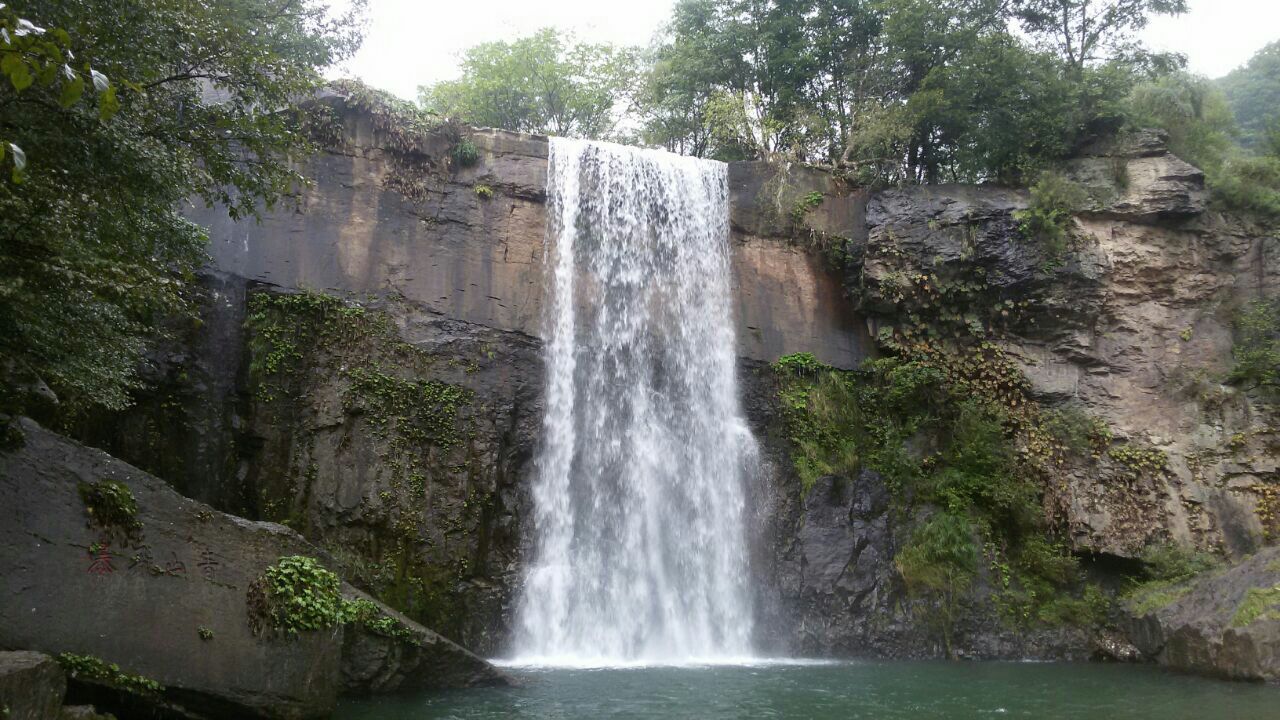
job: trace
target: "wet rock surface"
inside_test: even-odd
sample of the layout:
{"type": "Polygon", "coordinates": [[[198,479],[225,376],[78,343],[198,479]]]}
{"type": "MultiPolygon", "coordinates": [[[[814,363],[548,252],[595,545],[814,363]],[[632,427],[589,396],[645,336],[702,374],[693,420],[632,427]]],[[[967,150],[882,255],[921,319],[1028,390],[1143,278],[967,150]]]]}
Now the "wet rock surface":
{"type": "MultiPolygon", "coordinates": [[[[222,273],[287,289],[400,296],[432,313],[462,321],[541,338],[545,297],[547,137],[500,130],[471,128],[464,134],[479,152],[474,165],[461,167],[449,160],[455,140],[443,132],[423,134],[408,153],[378,128],[374,118],[334,95],[328,99],[345,123],[340,142],[308,160],[300,171],[315,182],[304,188],[297,206],[264,212],[261,221],[234,221],[219,209],[192,209],[190,218],[208,229],[214,269],[222,273]]],[[[839,301],[838,277],[778,234],[797,204],[785,182],[794,182],[825,199],[804,209],[805,222],[819,231],[844,237],[860,231],[861,196],[833,183],[830,174],[797,165],[780,184],[768,164],[731,164],[731,213],[744,228],[731,249],[735,285],[745,293],[736,317],[744,355],[766,361],[785,353],[814,348],[829,362],[851,367],[864,352],[858,321],[839,301]],[[786,205],[779,215],[774,197],[761,194],[762,187],[785,189],[786,205]]]]}

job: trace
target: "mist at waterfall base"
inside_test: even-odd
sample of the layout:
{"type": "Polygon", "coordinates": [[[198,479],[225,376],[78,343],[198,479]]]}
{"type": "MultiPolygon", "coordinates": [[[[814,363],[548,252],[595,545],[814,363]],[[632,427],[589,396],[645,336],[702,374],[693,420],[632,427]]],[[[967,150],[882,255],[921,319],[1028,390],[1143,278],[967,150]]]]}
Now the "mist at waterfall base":
{"type": "Polygon", "coordinates": [[[517,614],[510,664],[573,667],[744,662],[751,657],[752,614],[745,522],[744,476],[757,466],[756,446],[739,407],[728,250],[729,223],[726,166],[722,163],[603,143],[551,138],[548,177],[548,324],[545,350],[546,396],[540,451],[533,486],[535,542],[517,614]]]}

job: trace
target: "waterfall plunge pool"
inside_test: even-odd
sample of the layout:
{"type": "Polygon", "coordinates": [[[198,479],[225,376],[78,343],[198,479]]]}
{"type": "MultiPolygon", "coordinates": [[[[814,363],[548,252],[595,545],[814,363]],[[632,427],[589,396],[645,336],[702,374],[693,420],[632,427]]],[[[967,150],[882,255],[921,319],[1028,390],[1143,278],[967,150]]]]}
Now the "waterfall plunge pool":
{"type": "Polygon", "coordinates": [[[1037,720],[1259,720],[1280,717],[1280,688],[1191,677],[1150,666],[1052,663],[850,661],[846,662],[764,661],[738,665],[582,669],[509,667],[520,687],[461,690],[343,702],[334,716],[338,720],[421,720],[429,718],[485,719],[512,718],[571,720],[603,718],[654,719],[681,718],[764,718],[960,720],[970,718],[1033,718],[1037,720]]]}

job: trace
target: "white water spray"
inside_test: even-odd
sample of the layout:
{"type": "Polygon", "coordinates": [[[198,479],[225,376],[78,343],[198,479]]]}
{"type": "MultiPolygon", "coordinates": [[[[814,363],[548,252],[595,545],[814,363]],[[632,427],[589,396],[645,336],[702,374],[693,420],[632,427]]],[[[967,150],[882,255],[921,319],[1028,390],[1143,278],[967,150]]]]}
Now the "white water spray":
{"type": "Polygon", "coordinates": [[[516,663],[583,666],[730,662],[750,656],[752,627],[745,527],[744,476],[756,463],[756,447],[738,403],[728,250],[728,202],[725,164],[608,144],[552,138],[549,165],[549,331],[545,354],[547,376],[543,442],[533,491],[536,543],[519,610],[515,643],[516,663]]]}

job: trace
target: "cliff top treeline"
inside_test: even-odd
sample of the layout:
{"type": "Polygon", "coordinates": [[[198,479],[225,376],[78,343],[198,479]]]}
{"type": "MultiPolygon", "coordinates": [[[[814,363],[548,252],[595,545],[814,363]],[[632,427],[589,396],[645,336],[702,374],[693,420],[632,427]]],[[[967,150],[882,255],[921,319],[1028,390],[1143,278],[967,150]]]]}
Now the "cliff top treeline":
{"type": "Polygon", "coordinates": [[[663,34],[648,49],[583,44],[551,28],[521,40],[481,44],[464,55],[462,78],[421,88],[420,101],[430,110],[474,124],[658,145],[672,151],[725,160],[785,158],[834,165],[863,183],[1025,181],[1087,143],[1130,127],[1159,126],[1171,131],[1174,151],[1210,171],[1227,160],[1243,125],[1248,146],[1261,152],[1277,144],[1276,116],[1280,107],[1280,44],[1273,44],[1220,84],[1185,73],[1185,56],[1147,50],[1135,37],[1153,16],[1185,13],[1185,0],[680,0],[663,34]]]}

